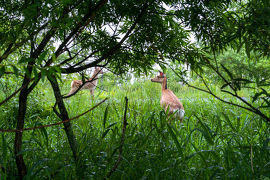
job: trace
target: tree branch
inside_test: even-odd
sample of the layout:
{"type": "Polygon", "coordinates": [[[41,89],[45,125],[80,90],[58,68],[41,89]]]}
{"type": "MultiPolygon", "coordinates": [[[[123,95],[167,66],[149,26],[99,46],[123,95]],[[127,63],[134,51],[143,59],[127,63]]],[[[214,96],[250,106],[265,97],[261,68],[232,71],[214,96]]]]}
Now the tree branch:
{"type": "Polygon", "coordinates": [[[11,43],[7,49],[3,54],[4,55],[0,56],[0,63],[5,59],[13,52],[23,45],[29,40],[36,34],[45,28],[48,24],[47,22],[46,24],[45,24],[39,28],[36,32],[34,32],[31,34],[25,39],[24,39],[21,41],[15,44],[13,43],[11,43]]]}
{"type": "Polygon", "coordinates": [[[172,70],[187,86],[198,90],[209,94],[211,95],[222,102],[226,103],[227,104],[235,106],[240,108],[245,109],[260,116],[265,120],[269,122],[270,122],[270,118],[268,117],[259,110],[257,109],[253,106],[237,95],[233,94],[232,93],[228,91],[222,90],[224,93],[224,91],[228,93],[234,97],[236,97],[250,107],[246,107],[235,103],[229,102],[223,99],[222,99],[212,92],[208,86],[203,78],[197,72],[196,74],[202,79],[204,84],[208,90],[208,91],[204,89],[199,88],[192,85],[191,85],[178,74],[173,68],[169,66],[172,70]]]}
{"type": "MultiPolygon", "coordinates": [[[[83,22],[87,22],[84,24],[78,23],[76,27],[74,29],[68,36],[61,44],[58,48],[54,54],[55,54],[55,58],[56,58],[61,54],[63,49],[67,44],[76,34],[81,32],[81,30],[93,20],[95,16],[97,11],[101,9],[108,1],[109,0],[103,0],[99,1],[93,10],[88,12],[82,19],[83,22]]],[[[53,58],[51,58],[45,65],[45,66],[49,66],[53,61],[53,58]]]]}
{"type": "Polygon", "coordinates": [[[0,106],[7,102],[9,100],[13,97],[19,92],[27,86],[26,84],[24,85],[13,93],[8,97],[1,102],[0,101],[0,106]]]}
{"type": "Polygon", "coordinates": [[[128,30],[119,43],[118,43],[113,47],[106,53],[100,58],[95,61],[90,63],[83,66],[81,66],[77,68],[65,68],[61,69],[63,73],[64,73],[68,74],[82,71],[91,67],[93,67],[97,65],[99,63],[113,55],[121,48],[121,46],[125,40],[129,37],[129,35],[135,28],[138,22],[140,21],[147,9],[153,1],[150,4],[146,3],[143,5],[141,13],[138,16],[132,25],[128,30]]]}

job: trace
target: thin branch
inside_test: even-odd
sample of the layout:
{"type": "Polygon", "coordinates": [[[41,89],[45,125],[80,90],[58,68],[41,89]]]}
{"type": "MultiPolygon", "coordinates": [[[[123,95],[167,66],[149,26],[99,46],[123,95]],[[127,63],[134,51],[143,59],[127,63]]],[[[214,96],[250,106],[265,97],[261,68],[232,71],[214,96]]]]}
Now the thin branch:
{"type": "Polygon", "coordinates": [[[236,94],[234,94],[228,91],[222,90],[222,91],[227,93],[234,97],[238,98],[240,100],[244,103],[250,107],[247,107],[234,103],[227,101],[222,99],[212,92],[202,77],[197,73],[196,74],[202,79],[204,84],[208,90],[208,91],[191,85],[185,80],[176,72],[175,72],[173,68],[169,66],[172,70],[184,83],[190,87],[191,87],[198,90],[205,92],[211,95],[222,102],[226,103],[227,104],[242,108],[254,113],[260,116],[265,120],[268,122],[270,122],[270,118],[268,117],[259,110],[240,97],[236,94]]]}
{"type": "Polygon", "coordinates": [[[38,78],[37,79],[33,78],[34,79],[36,80],[29,86],[28,91],[31,92],[36,86],[40,80],[41,78],[41,71],[38,75],[38,78]]]}
{"type": "Polygon", "coordinates": [[[199,88],[195,86],[191,85],[185,80],[176,72],[175,73],[174,69],[171,68],[173,67],[170,67],[175,74],[180,78],[181,78],[181,79],[184,83],[185,84],[189,87],[193,88],[200,91],[207,93],[211,95],[217,99],[225,103],[239,107],[245,109],[249,111],[254,112],[253,110],[248,108],[244,106],[239,105],[231,102],[226,101],[222,99],[216,95],[211,91],[208,91],[204,89],[199,88]]]}
{"type": "Polygon", "coordinates": [[[6,50],[2,56],[0,56],[0,63],[10,55],[8,54],[10,54],[26,43],[31,38],[36,34],[45,28],[48,24],[47,22],[46,24],[45,24],[39,28],[36,32],[34,32],[27,37],[27,38],[22,40],[22,41],[19,42],[14,45],[14,44],[13,42],[11,47],[11,44],[10,44],[8,49],[6,50]],[[12,47],[14,48],[11,48],[12,47]]]}
{"type": "Polygon", "coordinates": [[[13,42],[11,43],[10,43],[8,47],[1,57],[0,58],[0,63],[1,63],[5,56],[6,57],[7,57],[10,51],[14,44],[13,42]]]}
{"type": "Polygon", "coordinates": [[[0,101],[0,106],[7,102],[9,100],[13,97],[19,92],[27,86],[27,84],[26,84],[20,88],[13,93],[8,97],[1,102],[0,101]]]}
{"type": "MultiPolygon", "coordinates": [[[[97,3],[97,5],[91,10],[89,10],[89,13],[85,15],[82,19],[82,22],[87,22],[84,24],[82,24],[79,22],[72,32],[69,34],[67,38],[65,38],[65,39],[58,48],[55,53],[55,58],[57,58],[62,52],[63,54],[62,50],[67,44],[75,35],[80,33],[86,25],[87,25],[93,20],[95,16],[97,11],[101,9],[108,1],[109,0],[102,0],[97,3]]],[[[53,62],[53,58],[51,58],[45,65],[46,67],[50,65],[53,62]]]]}
{"type": "MultiPolygon", "coordinates": [[[[96,15],[96,12],[99,10],[108,3],[108,0],[100,0],[94,8],[95,9],[88,11],[90,12],[86,15],[86,19],[85,17],[82,22],[86,22],[80,27],[80,31],[79,29],[77,36],[81,33],[84,28],[93,20],[96,15]]],[[[80,22],[79,24],[81,25],[80,22]]]]}
{"type": "Polygon", "coordinates": [[[264,114],[258,109],[253,106],[244,99],[240,97],[236,94],[234,94],[230,92],[225,90],[221,90],[221,91],[229,94],[234,97],[235,97],[250,107],[252,110],[249,110],[259,115],[268,121],[270,121],[270,118],[268,117],[264,114]]]}
{"type": "Polygon", "coordinates": [[[82,50],[83,49],[80,50],[72,56],[70,52],[70,57],[59,63],[60,64],[55,66],[60,66],[65,64],[68,63],[69,65],[70,66],[71,66],[68,62],[72,60],[79,55],[79,54],[82,50]]]}
{"type": "MultiPolygon", "coordinates": [[[[234,95],[232,92],[224,90],[221,90],[221,91],[231,95],[231,96],[235,97],[241,101],[249,107],[250,108],[244,108],[250,111],[259,115],[265,119],[269,122],[270,122],[270,117],[268,117],[264,114],[258,109],[251,104],[249,103],[244,99],[240,97],[235,89],[232,85],[232,84],[228,82],[226,78],[219,72],[219,70],[214,68],[213,65],[212,66],[208,60],[208,64],[209,63],[211,69],[215,72],[222,78],[224,82],[228,84],[230,88],[234,91],[234,95]]],[[[203,79],[202,76],[201,78],[203,79]]],[[[197,72],[196,74],[198,74],[197,72]]]]}
{"type": "Polygon", "coordinates": [[[123,37],[120,41],[106,53],[101,57],[95,61],[87,64],[83,66],[81,66],[77,68],[64,68],[63,67],[62,72],[68,74],[76,72],[82,71],[91,67],[93,67],[100,63],[101,62],[105,59],[109,58],[111,56],[117,52],[121,47],[124,42],[129,36],[135,28],[138,23],[142,18],[147,9],[150,5],[150,4],[154,2],[153,0],[152,2],[148,4],[147,2],[143,5],[142,10],[134,22],[123,37]]]}
{"type": "Polygon", "coordinates": [[[81,64],[87,60],[87,59],[91,57],[96,53],[100,51],[101,50],[97,50],[95,51],[94,51],[89,55],[85,57],[79,62],[74,65],[70,66],[72,67],[70,68],[75,67],[81,64]]]}
{"type": "MultiPolygon", "coordinates": [[[[23,89],[27,87],[29,85],[27,84],[24,85],[13,93],[8,97],[1,102],[0,101],[0,106],[7,102],[9,100],[13,97],[19,92],[23,89]]],[[[34,84],[33,86],[34,82],[29,88],[30,92],[32,89],[33,87],[34,89],[34,84]]],[[[39,77],[37,81],[39,81],[40,77],[41,77],[41,73],[39,73],[39,77]]],[[[29,83],[35,79],[36,78],[32,78],[29,82],[29,83]]],[[[36,82],[35,85],[37,84],[36,82]]]]}

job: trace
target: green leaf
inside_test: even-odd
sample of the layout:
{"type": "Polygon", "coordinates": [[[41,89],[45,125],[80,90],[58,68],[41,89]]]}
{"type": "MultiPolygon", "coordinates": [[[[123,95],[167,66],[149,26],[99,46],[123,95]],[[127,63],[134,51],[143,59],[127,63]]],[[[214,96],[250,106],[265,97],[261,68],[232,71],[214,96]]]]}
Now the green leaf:
{"type": "MultiPolygon", "coordinates": [[[[46,128],[40,128],[39,130],[44,138],[45,138],[45,143],[48,148],[49,137],[48,139],[48,134],[46,128]]],[[[38,120],[35,124],[35,127],[44,125],[40,122],[38,120]]]]}
{"type": "Polygon", "coordinates": [[[116,122],[111,124],[110,124],[102,134],[101,138],[104,138],[111,129],[111,127],[115,125],[116,124],[118,123],[116,122]]]}
{"type": "Polygon", "coordinates": [[[270,150],[270,148],[268,144],[269,144],[270,140],[270,138],[266,138],[263,143],[263,149],[268,150],[270,150]]]}
{"type": "Polygon", "coordinates": [[[197,118],[201,125],[202,129],[198,129],[203,135],[208,143],[211,145],[214,145],[213,137],[212,137],[210,128],[197,117],[197,118]]]}
{"type": "Polygon", "coordinates": [[[48,53],[48,50],[45,50],[45,51],[41,53],[42,54],[38,57],[37,61],[37,64],[41,64],[45,57],[48,53]]]}
{"type": "Polygon", "coordinates": [[[49,74],[46,68],[42,68],[40,69],[41,73],[41,78],[43,82],[45,81],[45,77],[48,76],[49,78],[49,74]]]}
{"type": "Polygon", "coordinates": [[[226,115],[228,114],[223,113],[222,114],[224,117],[226,121],[231,128],[234,132],[237,132],[235,128],[231,122],[228,116],[226,115]]]}
{"type": "Polygon", "coordinates": [[[53,53],[52,58],[52,59],[54,63],[56,59],[56,55],[54,54],[53,53]]]}
{"type": "Polygon", "coordinates": [[[261,88],[262,91],[257,93],[253,96],[253,98],[252,102],[255,102],[261,95],[265,95],[268,96],[269,95],[265,89],[261,88]]]}
{"type": "Polygon", "coordinates": [[[19,69],[14,65],[12,65],[13,71],[16,76],[18,75],[19,69]]]}
{"type": "Polygon", "coordinates": [[[42,165],[40,164],[42,164],[50,160],[49,158],[45,158],[40,160],[39,160],[35,162],[31,168],[30,170],[29,168],[29,170],[26,177],[24,178],[26,179],[30,179],[34,178],[35,175],[43,169],[43,168],[36,169],[42,165]]]}
{"type": "Polygon", "coordinates": [[[250,51],[251,53],[250,45],[246,38],[244,36],[245,46],[245,50],[248,57],[250,60],[250,51]]]}
{"type": "Polygon", "coordinates": [[[253,82],[247,79],[239,78],[235,78],[234,81],[243,82],[247,83],[246,84],[250,83],[254,83],[253,82]]]}
{"type": "Polygon", "coordinates": [[[31,78],[31,75],[29,71],[26,67],[24,67],[24,71],[26,75],[27,76],[29,77],[27,78],[31,78]]]}
{"type": "Polygon", "coordinates": [[[33,61],[36,59],[23,57],[19,60],[18,64],[19,63],[20,64],[24,63],[28,63],[33,61]]]}
{"type": "Polygon", "coordinates": [[[3,74],[4,76],[5,70],[5,66],[1,66],[0,69],[0,78],[1,78],[3,74]]]}
{"type": "Polygon", "coordinates": [[[232,79],[233,79],[233,75],[222,63],[221,65],[222,67],[230,77],[232,79]]]}
{"type": "Polygon", "coordinates": [[[220,89],[223,89],[229,85],[231,83],[227,83],[223,85],[222,85],[220,89]]]}
{"type": "Polygon", "coordinates": [[[105,130],[105,133],[104,131],[101,137],[103,139],[111,129],[109,128],[105,130]]]}
{"type": "Polygon", "coordinates": [[[38,79],[38,75],[37,68],[35,67],[33,67],[33,72],[35,81],[39,80],[38,79]]]}
{"type": "Polygon", "coordinates": [[[108,117],[108,111],[109,103],[106,107],[104,114],[103,123],[103,128],[107,127],[106,126],[106,124],[108,117]]]}
{"type": "Polygon", "coordinates": [[[240,41],[240,43],[238,47],[237,48],[237,53],[239,53],[244,43],[244,41],[240,41]]]}
{"type": "Polygon", "coordinates": [[[117,122],[115,122],[111,124],[107,127],[107,129],[117,124],[117,122]]]}
{"type": "Polygon", "coordinates": [[[168,122],[167,124],[167,128],[168,126],[169,133],[173,140],[177,148],[179,153],[182,154],[182,149],[180,144],[175,133],[173,131],[171,127],[171,124],[170,126],[168,122]]]}

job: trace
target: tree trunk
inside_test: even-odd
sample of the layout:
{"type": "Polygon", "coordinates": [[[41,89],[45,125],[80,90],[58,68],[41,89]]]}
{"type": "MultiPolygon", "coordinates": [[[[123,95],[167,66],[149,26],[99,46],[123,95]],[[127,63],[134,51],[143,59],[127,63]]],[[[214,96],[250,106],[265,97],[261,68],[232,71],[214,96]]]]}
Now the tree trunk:
{"type": "MultiPolygon", "coordinates": [[[[27,74],[26,73],[23,81],[22,86],[23,87],[24,87],[21,91],[19,97],[19,107],[17,121],[17,125],[16,129],[19,130],[15,135],[14,150],[15,156],[18,172],[19,177],[22,179],[27,173],[27,169],[23,158],[23,154],[21,153],[20,153],[22,149],[22,139],[23,131],[19,131],[22,130],[24,128],[24,124],[25,116],[27,108],[27,100],[28,96],[32,89],[36,86],[37,82],[35,83],[33,83],[33,85],[31,89],[28,89],[28,85],[30,82],[30,80],[27,74]]],[[[31,71],[32,69],[30,65],[29,67],[31,68],[28,68],[31,73],[31,71]]]]}
{"type": "MultiPolygon", "coordinates": [[[[56,99],[56,103],[59,109],[60,113],[60,117],[62,121],[69,119],[68,113],[65,106],[63,99],[61,95],[60,89],[57,81],[54,75],[52,75],[49,77],[48,78],[51,84],[54,91],[54,95],[56,99]]],[[[64,129],[66,133],[70,147],[72,151],[74,159],[77,165],[77,144],[75,136],[73,132],[71,123],[69,122],[67,122],[62,124],[64,124],[64,129]]]]}
{"type": "MultiPolygon", "coordinates": [[[[21,153],[20,153],[22,149],[22,137],[23,133],[22,131],[20,132],[16,132],[15,136],[14,149],[15,157],[18,170],[18,174],[21,179],[27,174],[27,171],[25,163],[23,158],[23,154],[21,153]]],[[[19,96],[19,108],[17,121],[17,125],[16,129],[19,130],[23,129],[24,127],[24,123],[27,106],[27,98],[28,94],[27,92],[27,88],[24,88],[21,92],[19,96]]]]}

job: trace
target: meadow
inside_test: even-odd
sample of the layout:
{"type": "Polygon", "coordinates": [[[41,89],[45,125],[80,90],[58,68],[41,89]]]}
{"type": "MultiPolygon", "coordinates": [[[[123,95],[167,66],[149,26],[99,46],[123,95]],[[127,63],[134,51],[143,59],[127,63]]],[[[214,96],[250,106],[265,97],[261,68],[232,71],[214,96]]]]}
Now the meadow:
{"type": "MultiPolygon", "coordinates": [[[[110,179],[270,179],[270,130],[269,125],[258,116],[240,108],[223,103],[209,95],[180,84],[170,78],[168,85],[180,99],[185,108],[185,116],[183,123],[175,122],[168,124],[166,114],[159,104],[161,92],[161,86],[150,81],[146,78],[141,78],[132,83],[128,80],[122,81],[101,82],[95,92],[95,99],[90,101],[90,91],[82,91],[65,101],[70,117],[73,117],[86,111],[105,98],[109,99],[92,111],[81,117],[72,121],[73,128],[78,142],[79,162],[75,163],[62,125],[45,128],[37,130],[25,131],[23,135],[23,154],[27,165],[28,173],[24,179],[105,179],[111,171],[110,179]],[[127,123],[124,141],[121,141],[125,108],[125,96],[128,100],[128,106],[126,114],[127,123]],[[117,168],[113,170],[113,168],[119,159],[117,168]],[[121,148],[121,160],[118,153],[121,148]]],[[[28,103],[29,104],[26,116],[26,127],[32,127],[59,122],[59,118],[55,115],[52,109],[54,102],[53,92],[45,79],[31,94],[28,103]]],[[[0,140],[0,175],[0,179],[15,179],[17,172],[13,150],[14,133],[1,133],[0,140]]],[[[15,114],[18,107],[17,96],[0,109],[0,129],[14,129],[16,120],[15,114]]],[[[61,82],[62,92],[69,92],[70,78],[61,82]]],[[[229,101],[240,103],[233,98],[229,101]]],[[[201,82],[194,81],[197,85],[201,82]]],[[[243,92],[243,96],[249,93],[243,92]]]]}

